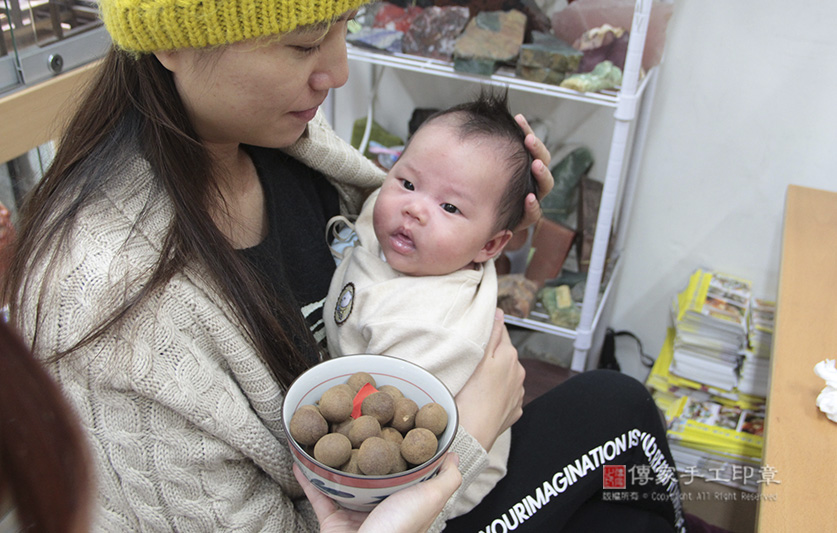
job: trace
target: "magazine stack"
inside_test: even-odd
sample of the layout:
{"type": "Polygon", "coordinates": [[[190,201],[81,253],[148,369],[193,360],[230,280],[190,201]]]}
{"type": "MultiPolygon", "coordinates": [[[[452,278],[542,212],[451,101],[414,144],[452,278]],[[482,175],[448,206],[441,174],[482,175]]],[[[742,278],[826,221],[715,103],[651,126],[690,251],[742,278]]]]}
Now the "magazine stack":
{"type": "Polygon", "coordinates": [[[683,396],[669,406],[665,417],[670,421],[667,435],[674,460],[680,473],[690,473],[694,476],[751,492],[757,492],[763,444],[764,404],[745,408],[735,405],[729,405],[716,401],[683,396]]]}
{"type": "Polygon", "coordinates": [[[750,316],[749,333],[748,337],[749,345],[743,356],[741,369],[739,375],[738,390],[749,395],[765,397],[767,393],[769,370],[769,361],[771,349],[775,311],[775,302],[756,298],[753,302],[750,316]]]}
{"type": "Polygon", "coordinates": [[[679,471],[737,488],[755,492],[761,458],[765,398],[767,394],[769,364],[775,303],[754,298],[750,282],[734,276],[700,269],[692,273],[686,288],[674,298],[671,310],[672,325],[647,381],[658,405],[666,414],[672,452],[679,471]]]}
{"type": "Polygon", "coordinates": [[[748,343],[748,331],[752,293],[750,281],[714,272],[696,270],[690,278],[686,289],[673,300],[672,313],[676,332],[671,372],[681,377],[696,381],[730,392],[738,386],[739,372],[748,343]]]}

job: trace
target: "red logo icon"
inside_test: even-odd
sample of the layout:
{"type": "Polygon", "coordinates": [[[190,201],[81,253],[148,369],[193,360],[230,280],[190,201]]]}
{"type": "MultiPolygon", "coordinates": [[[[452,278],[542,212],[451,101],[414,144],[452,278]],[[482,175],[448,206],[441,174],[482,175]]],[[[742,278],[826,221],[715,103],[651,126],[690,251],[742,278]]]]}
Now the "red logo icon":
{"type": "Polygon", "coordinates": [[[626,465],[603,465],[603,489],[626,489],[626,465]]]}

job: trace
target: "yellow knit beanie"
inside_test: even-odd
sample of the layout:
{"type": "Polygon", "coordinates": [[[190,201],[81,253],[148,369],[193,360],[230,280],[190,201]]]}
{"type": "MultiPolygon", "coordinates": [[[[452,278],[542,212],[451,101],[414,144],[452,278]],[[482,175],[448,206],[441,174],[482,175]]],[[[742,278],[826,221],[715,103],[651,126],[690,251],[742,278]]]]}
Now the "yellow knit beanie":
{"type": "Polygon", "coordinates": [[[232,43],[252,38],[290,32],[298,27],[329,21],[344,13],[369,2],[371,0],[100,0],[101,17],[116,46],[131,52],[139,53],[186,48],[197,48],[232,43]]]}

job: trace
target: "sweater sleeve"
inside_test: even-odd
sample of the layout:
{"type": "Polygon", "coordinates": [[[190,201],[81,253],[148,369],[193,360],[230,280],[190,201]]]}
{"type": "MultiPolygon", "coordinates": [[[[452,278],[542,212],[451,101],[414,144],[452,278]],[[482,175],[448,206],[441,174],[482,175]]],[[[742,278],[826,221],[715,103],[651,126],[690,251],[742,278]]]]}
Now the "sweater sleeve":
{"type": "Polygon", "coordinates": [[[443,510],[428,531],[432,533],[436,533],[444,529],[446,520],[451,516],[455,509],[458,498],[486,467],[488,463],[487,454],[480,444],[464,428],[460,426],[450,450],[458,455],[460,460],[459,467],[462,477],[462,484],[448,501],[443,510]]]}

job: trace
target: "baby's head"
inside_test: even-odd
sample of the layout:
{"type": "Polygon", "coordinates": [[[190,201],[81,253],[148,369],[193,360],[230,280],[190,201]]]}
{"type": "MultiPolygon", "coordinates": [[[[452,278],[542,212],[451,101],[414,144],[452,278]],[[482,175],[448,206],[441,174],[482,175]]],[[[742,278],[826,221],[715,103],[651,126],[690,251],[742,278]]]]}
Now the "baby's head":
{"type": "Polygon", "coordinates": [[[476,100],[447,109],[429,117],[415,133],[387,177],[377,200],[374,212],[375,232],[388,263],[396,270],[411,275],[443,275],[487,261],[500,253],[523,217],[525,196],[537,190],[531,172],[531,157],[523,142],[526,137],[508,110],[506,95],[484,92],[476,100]]]}
{"type": "Polygon", "coordinates": [[[537,184],[531,172],[532,156],[524,144],[525,135],[508,109],[507,92],[501,93],[483,91],[477,99],[438,112],[432,115],[423,123],[422,127],[429,125],[435,120],[446,121],[449,126],[456,129],[462,142],[493,142],[497,161],[501,166],[495,178],[501,181],[505,180],[506,186],[501,197],[497,203],[496,230],[506,229],[513,230],[520,222],[524,215],[524,200],[529,193],[537,193],[537,184]]]}

